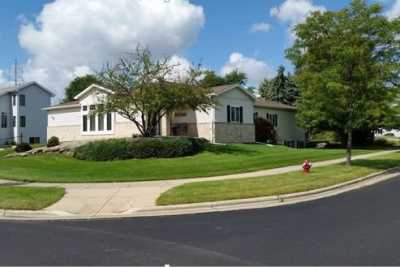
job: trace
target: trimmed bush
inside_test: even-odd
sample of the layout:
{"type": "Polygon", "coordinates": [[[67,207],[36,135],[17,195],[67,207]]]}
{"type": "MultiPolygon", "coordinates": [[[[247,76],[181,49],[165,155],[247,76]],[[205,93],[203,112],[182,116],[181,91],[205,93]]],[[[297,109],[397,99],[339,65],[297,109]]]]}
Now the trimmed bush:
{"type": "Polygon", "coordinates": [[[75,149],[73,157],[78,159],[85,160],[103,161],[131,159],[160,158],[173,158],[193,155],[198,153],[204,149],[207,143],[204,139],[190,138],[182,138],[184,137],[174,138],[147,138],[125,139],[113,139],[90,142],[75,149]]]}
{"type": "Polygon", "coordinates": [[[16,145],[16,142],[14,141],[6,141],[4,144],[7,146],[12,146],[16,145]]]}
{"type": "Polygon", "coordinates": [[[58,137],[54,136],[53,136],[48,140],[47,145],[47,147],[54,147],[60,145],[60,142],[58,137]]]}
{"type": "Polygon", "coordinates": [[[32,150],[32,147],[27,143],[20,143],[22,144],[17,144],[15,150],[15,152],[19,153],[26,152],[32,150]]]}

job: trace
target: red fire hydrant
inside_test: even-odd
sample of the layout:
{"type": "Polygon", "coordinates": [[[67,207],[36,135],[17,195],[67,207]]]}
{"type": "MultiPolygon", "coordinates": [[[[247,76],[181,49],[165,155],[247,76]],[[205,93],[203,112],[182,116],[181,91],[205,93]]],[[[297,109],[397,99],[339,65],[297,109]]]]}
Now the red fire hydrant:
{"type": "Polygon", "coordinates": [[[309,173],[312,166],[312,164],[307,160],[305,160],[302,166],[303,167],[303,171],[306,175],[307,174],[309,173]]]}

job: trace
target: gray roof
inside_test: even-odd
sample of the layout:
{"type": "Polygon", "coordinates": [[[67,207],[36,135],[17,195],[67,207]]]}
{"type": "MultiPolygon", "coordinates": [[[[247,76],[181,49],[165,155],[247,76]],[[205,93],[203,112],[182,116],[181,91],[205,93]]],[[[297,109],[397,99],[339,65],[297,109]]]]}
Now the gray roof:
{"type": "Polygon", "coordinates": [[[297,108],[294,106],[288,105],[273,101],[267,100],[261,98],[257,98],[255,105],[257,107],[263,108],[279,109],[284,110],[295,111],[297,108]]]}
{"type": "Polygon", "coordinates": [[[9,86],[11,85],[0,87],[0,96],[9,93],[13,93],[23,89],[29,86],[34,85],[38,86],[40,88],[48,93],[52,96],[54,96],[54,93],[50,91],[50,90],[36,82],[32,81],[32,82],[23,83],[23,84],[15,86],[16,85],[9,86]]]}
{"type": "Polygon", "coordinates": [[[236,84],[232,84],[230,85],[224,85],[212,87],[210,89],[211,92],[216,95],[219,95],[225,92],[235,88],[238,87],[240,87],[240,85],[236,84]]]}
{"type": "Polygon", "coordinates": [[[52,110],[68,108],[73,108],[80,107],[80,103],[77,99],[77,101],[71,101],[62,103],[45,108],[42,110],[52,110]]]}
{"type": "Polygon", "coordinates": [[[212,87],[210,88],[211,94],[211,95],[215,95],[217,96],[229,91],[236,88],[240,89],[244,94],[248,95],[251,99],[255,100],[255,98],[252,94],[247,91],[239,84],[231,84],[229,85],[224,85],[212,87]]]}

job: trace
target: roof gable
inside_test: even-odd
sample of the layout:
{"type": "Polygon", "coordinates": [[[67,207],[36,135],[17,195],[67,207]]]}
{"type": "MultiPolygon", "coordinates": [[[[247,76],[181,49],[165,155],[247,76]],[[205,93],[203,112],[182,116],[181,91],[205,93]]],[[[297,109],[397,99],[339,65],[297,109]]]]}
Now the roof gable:
{"type": "Polygon", "coordinates": [[[18,92],[23,90],[30,86],[35,85],[42,90],[49,94],[50,94],[51,97],[54,97],[55,95],[54,93],[42,85],[37,82],[33,81],[31,82],[25,83],[17,86],[13,85],[14,86],[9,86],[0,88],[0,96],[9,93],[18,92]]]}
{"type": "Polygon", "coordinates": [[[75,100],[79,100],[83,98],[84,96],[88,95],[91,91],[96,90],[101,91],[108,94],[112,94],[114,92],[108,89],[103,87],[96,84],[93,84],[91,85],[80,93],[74,97],[75,100]]]}
{"type": "Polygon", "coordinates": [[[214,96],[219,96],[224,94],[233,90],[239,90],[253,101],[257,100],[256,99],[256,98],[241,86],[238,84],[234,84],[230,85],[225,85],[213,87],[210,88],[211,92],[210,96],[211,95],[214,96]]]}

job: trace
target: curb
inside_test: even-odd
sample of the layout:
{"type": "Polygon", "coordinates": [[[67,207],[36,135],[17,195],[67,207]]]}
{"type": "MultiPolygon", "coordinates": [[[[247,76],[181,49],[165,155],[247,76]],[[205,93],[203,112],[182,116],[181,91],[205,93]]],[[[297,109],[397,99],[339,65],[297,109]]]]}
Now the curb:
{"type": "Polygon", "coordinates": [[[303,192],[279,195],[246,199],[232,200],[191,204],[184,204],[168,206],[162,206],[149,208],[129,210],[119,214],[81,216],[61,211],[48,212],[44,210],[40,211],[28,211],[6,210],[0,210],[0,221],[5,220],[22,220],[26,221],[33,220],[84,220],[107,219],[123,218],[146,217],[166,216],[177,215],[206,213],[228,211],[265,208],[272,207],[296,204],[329,197],[337,195],[362,188],[394,178],[400,174],[400,166],[387,170],[371,174],[367,176],[331,186],[303,192]]]}

